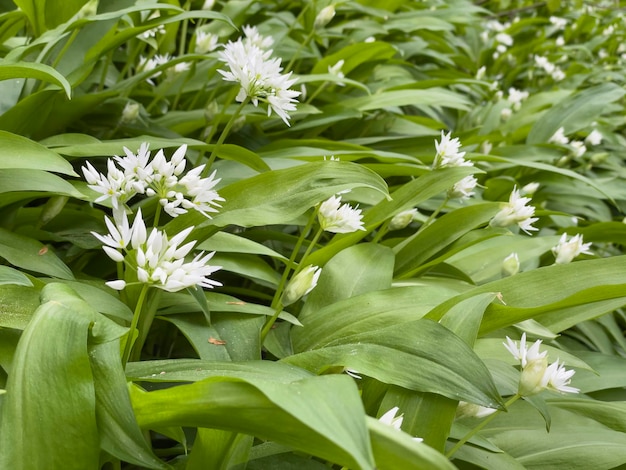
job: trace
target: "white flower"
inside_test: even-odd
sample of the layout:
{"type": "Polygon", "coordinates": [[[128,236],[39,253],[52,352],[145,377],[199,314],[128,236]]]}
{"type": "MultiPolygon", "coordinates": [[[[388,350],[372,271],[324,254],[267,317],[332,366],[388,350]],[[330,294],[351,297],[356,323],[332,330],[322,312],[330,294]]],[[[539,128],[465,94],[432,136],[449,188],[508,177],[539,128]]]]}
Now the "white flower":
{"type": "Polygon", "coordinates": [[[594,254],[590,251],[591,243],[583,243],[583,238],[581,234],[577,234],[571,237],[569,241],[567,239],[567,234],[563,233],[557,245],[551,250],[556,259],[554,264],[567,264],[569,263],[580,254],[586,254],[590,255],[594,254]]]}
{"type": "Polygon", "coordinates": [[[202,7],[203,10],[212,10],[213,7],[215,3],[215,0],[205,0],[205,1],[202,7]]]}
{"type": "MultiPolygon", "coordinates": [[[[382,423],[387,425],[401,432],[401,428],[403,421],[403,415],[397,416],[396,415],[399,410],[397,406],[391,409],[382,415],[378,420],[382,423]]],[[[413,437],[412,439],[417,442],[421,442],[424,440],[418,437],[413,437]]]]}
{"type": "MultiPolygon", "coordinates": [[[[328,73],[342,79],[346,77],[342,71],[342,68],[345,62],[342,58],[336,64],[332,66],[328,66],[328,73]]],[[[342,82],[337,82],[337,85],[342,86],[346,85],[342,82]]]]}
{"type": "Polygon", "coordinates": [[[445,166],[473,166],[472,162],[464,160],[465,152],[459,152],[461,145],[458,138],[451,139],[451,132],[444,134],[444,131],[441,131],[441,141],[439,142],[435,139],[435,145],[437,152],[433,167],[437,168],[445,166]]]}
{"type": "Polygon", "coordinates": [[[558,36],[555,42],[555,44],[556,46],[561,47],[565,44],[565,41],[563,36],[558,36]]]}
{"type": "Polygon", "coordinates": [[[129,101],[125,106],[122,112],[121,122],[126,123],[132,123],[137,119],[139,115],[140,107],[139,103],[129,101]]]}
{"type": "Polygon", "coordinates": [[[496,34],[495,38],[497,42],[504,45],[509,47],[513,45],[513,39],[510,35],[501,32],[501,33],[496,34]]]}
{"type": "Polygon", "coordinates": [[[362,221],[362,217],[361,210],[353,208],[347,203],[341,204],[341,196],[332,196],[320,205],[318,215],[319,222],[323,230],[334,233],[350,233],[359,230],[365,230],[362,221]]]}
{"type": "Polygon", "coordinates": [[[535,64],[549,74],[553,73],[555,69],[555,65],[551,63],[548,59],[542,56],[534,55],[535,64]]]}
{"type": "Polygon", "coordinates": [[[615,29],[614,25],[609,25],[609,26],[605,28],[602,32],[603,35],[605,36],[609,36],[613,34],[615,29]]]}
{"type": "Polygon", "coordinates": [[[564,127],[559,127],[556,132],[552,135],[548,141],[550,143],[554,143],[558,144],[565,145],[569,143],[569,139],[564,135],[564,127]]]}
{"type": "Polygon", "coordinates": [[[418,211],[416,208],[413,208],[408,210],[400,212],[393,217],[390,222],[388,228],[390,231],[403,229],[409,225],[413,220],[418,211]]]}
{"type": "Polygon", "coordinates": [[[507,227],[516,224],[526,233],[538,229],[531,225],[539,218],[532,217],[536,209],[532,206],[525,205],[532,200],[531,198],[521,197],[518,190],[514,188],[509,198],[509,202],[505,204],[490,222],[490,225],[496,227],[507,227]]]}
{"type": "Polygon", "coordinates": [[[520,195],[524,196],[527,195],[532,195],[539,189],[540,185],[539,183],[535,182],[531,182],[522,187],[520,191],[520,195]]]}
{"type": "Polygon", "coordinates": [[[547,388],[563,393],[579,393],[580,389],[568,386],[571,381],[571,377],[575,374],[575,370],[566,370],[563,364],[560,365],[558,360],[547,367],[545,373],[543,382],[545,382],[547,388]]]}
{"type": "Polygon", "coordinates": [[[267,49],[271,47],[274,43],[274,39],[270,36],[264,36],[260,34],[256,26],[247,25],[242,27],[245,37],[245,43],[249,46],[255,46],[261,49],[267,49]]]}
{"type": "Polygon", "coordinates": [[[199,54],[204,54],[212,51],[217,48],[219,39],[217,35],[209,33],[202,31],[197,31],[195,39],[195,52],[199,54]]]}
{"type": "Polygon", "coordinates": [[[478,80],[482,80],[485,76],[486,72],[486,68],[485,66],[481,66],[477,71],[476,76],[475,78],[478,80]]]}
{"type": "Polygon", "coordinates": [[[289,126],[289,116],[288,112],[297,110],[295,104],[300,92],[289,89],[297,80],[290,78],[291,72],[282,75],[281,58],[270,59],[272,50],[263,50],[251,41],[243,41],[241,38],[235,42],[229,41],[223,50],[218,53],[219,59],[228,65],[229,71],[218,70],[225,80],[239,83],[241,87],[235,99],[239,102],[244,102],[247,98],[257,107],[260,100],[268,104],[268,116],[273,111],[289,126]]]}
{"type": "Polygon", "coordinates": [[[551,74],[553,80],[556,81],[560,81],[564,79],[565,77],[565,73],[558,67],[557,66],[551,74]]]}
{"type": "Polygon", "coordinates": [[[566,19],[553,16],[550,16],[549,21],[558,29],[564,30],[567,25],[567,21],[566,19]]]}
{"type": "Polygon", "coordinates": [[[600,144],[603,138],[603,136],[598,130],[594,129],[585,139],[585,142],[590,145],[595,146],[600,144]]]}
{"type": "Polygon", "coordinates": [[[513,105],[513,109],[518,110],[521,106],[522,101],[528,98],[529,94],[528,92],[515,89],[515,88],[511,87],[508,91],[508,96],[507,101],[513,105]]]}
{"type": "MultiPolygon", "coordinates": [[[[116,218],[117,223],[115,223],[105,216],[105,223],[109,231],[108,235],[101,235],[95,232],[90,233],[104,244],[103,249],[108,256],[113,260],[121,263],[124,259],[124,255],[117,250],[125,250],[129,243],[131,243],[133,232],[129,224],[125,210],[121,211],[116,218]]],[[[141,211],[139,208],[137,217],[141,218],[141,211]]]]}
{"type": "Polygon", "coordinates": [[[468,417],[478,418],[482,418],[490,415],[497,411],[496,409],[485,407],[471,403],[463,401],[459,401],[456,413],[456,419],[460,419],[468,417]]]}
{"type": "Polygon", "coordinates": [[[118,290],[123,290],[126,286],[126,282],[122,280],[113,280],[115,281],[111,281],[105,282],[106,285],[113,289],[118,290]]]}
{"type": "Polygon", "coordinates": [[[508,336],[506,337],[507,343],[503,343],[505,347],[514,357],[520,361],[520,364],[524,369],[530,361],[534,361],[538,359],[545,358],[547,355],[547,351],[539,351],[542,341],[538,340],[531,346],[527,348],[526,341],[526,334],[523,333],[519,344],[515,341],[511,340],[508,336]]]}
{"type": "Polygon", "coordinates": [[[287,306],[295,302],[312,291],[316,286],[322,271],[322,269],[317,266],[309,265],[296,274],[284,290],[281,300],[282,306],[287,306]]]}
{"type": "Polygon", "coordinates": [[[136,193],[131,183],[125,176],[115,165],[112,159],[107,160],[107,175],[100,174],[89,162],[86,162],[86,166],[81,168],[88,184],[89,188],[101,194],[94,202],[100,202],[110,198],[113,209],[118,209],[129,199],[136,193]]]}
{"type": "Polygon", "coordinates": [[[586,151],[587,150],[583,142],[579,141],[572,141],[570,144],[571,147],[574,155],[574,158],[578,158],[582,156],[586,151]]]}
{"type": "Polygon", "coordinates": [[[510,108],[506,107],[502,109],[500,114],[501,118],[503,121],[507,121],[511,116],[512,115],[512,111],[510,108]]]}
{"type": "Polygon", "coordinates": [[[448,196],[452,199],[459,199],[464,200],[469,198],[474,195],[474,190],[477,185],[478,181],[473,175],[470,175],[465,177],[456,183],[454,185],[448,192],[448,196]]]}
{"type": "Polygon", "coordinates": [[[376,38],[374,36],[370,36],[368,37],[363,41],[366,43],[372,43],[376,41],[376,38]]]}

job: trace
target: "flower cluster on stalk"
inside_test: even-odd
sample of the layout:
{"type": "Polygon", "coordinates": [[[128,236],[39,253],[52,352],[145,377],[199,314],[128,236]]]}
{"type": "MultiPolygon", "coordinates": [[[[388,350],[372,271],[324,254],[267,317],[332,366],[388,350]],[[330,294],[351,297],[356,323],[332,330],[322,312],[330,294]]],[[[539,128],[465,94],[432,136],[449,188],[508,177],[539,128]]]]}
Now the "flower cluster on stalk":
{"type": "Polygon", "coordinates": [[[542,341],[538,340],[529,347],[526,343],[526,334],[523,333],[519,344],[506,336],[507,342],[503,343],[506,349],[520,362],[521,370],[518,392],[520,396],[528,396],[536,394],[546,389],[556,391],[563,393],[578,393],[579,389],[569,386],[572,377],[576,372],[573,370],[567,370],[558,360],[548,366],[547,351],[539,351],[542,341]]]}
{"type": "Polygon", "coordinates": [[[537,228],[531,225],[539,219],[533,216],[535,212],[535,207],[527,205],[531,200],[531,198],[525,197],[521,197],[520,192],[517,188],[514,188],[507,203],[503,204],[499,212],[490,220],[490,225],[496,227],[506,227],[517,224],[521,230],[527,233],[538,230],[537,228]]]}
{"type": "MultiPolygon", "coordinates": [[[[451,131],[446,134],[442,131],[440,141],[435,140],[436,155],[433,164],[433,168],[467,166],[473,166],[473,162],[464,159],[466,152],[460,152],[461,144],[458,138],[451,138],[451,131]]],[[[469,198],[474,195],[474,190],[478,183],[477,179],[472,175],[468,175],[457,182],[447,192],[448,198],[464,200],[469,198]]]]}
{"type": "Polygon", "coordinates": [[[296,98],[300,95],[299,91],[290,90],[290,87],[295,84],[296,80],[291,78],[291,72],[282,75],[281,58],[271,58],[273,50],[266,48],[272,45],[273,39],[260,35],[255,27],[245,26],[244,31],[245,37],[241,37],[236,42],[229,41],[222,51],[218,52],[219,60],[228,65],[228,70],[218,70],[224,80],[239,83],[240,89],[236,97],[237,102],[243,102],[248,98],[257,108],[259,101],[267,103],[268,107],[268,117],[273,110],[288,126],[290,117],[289,112],[296,110],[296,98]]]}
{"type": "Polygon", "coordinates": [[[361,210],[353,208],[347,203],[341,204],[341,196],[333,196],[322,203],[319,208],[318,217],[321,228],[325,231],[336,233],[348,233],[360,230],[367,230],[363,227],[361,210]]]}
{"type": "Polygon", "coordinates": [[[110,199],[112,207],[116,210],[123,209],[126,203],[137,194],[144,194],[149,197],[156,196],[166,213],[174,217],[193,209],[208,217],[217,210],[223,200],[213,188],[219,183],[220,179],[215,177],[215,170],[208,178],[201,177],[205,165],[200,165],[183,175],[186,165],[185,155],[187,146],[183,145],[174,152],[169,162],[161,149],[151,160],[147,142],[143,143],[136,154],[124,147],[125,157],[116,156],[107,161],[107,174],[100,174],[88,161],[82,171],[90,188],[101,194],[94,202],[101,202],[110,199]]]}

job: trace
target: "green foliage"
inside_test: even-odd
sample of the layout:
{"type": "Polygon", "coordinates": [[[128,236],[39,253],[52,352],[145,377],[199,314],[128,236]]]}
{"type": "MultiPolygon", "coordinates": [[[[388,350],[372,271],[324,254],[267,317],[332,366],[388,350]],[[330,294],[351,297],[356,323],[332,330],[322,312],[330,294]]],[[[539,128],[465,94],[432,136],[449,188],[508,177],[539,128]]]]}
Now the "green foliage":
{"type": "Polygon", "coordinates": [[[626,466],[625,289],[624,94],[626,54],[621,2],[494,0],[333,2],[242,0],[170,2],[14,0],[0,3],[0,453],[0,468],[101,469],[454,469],[608,469],[626,466]],[[534,394],[526,394],[534,370],[545,375],[548,362],[563,367],[534,394]],[[522,334],[543,343],[540,350],[513,354],[522,334]],[[244,36],[246,52],[232,59],[225,54],[244,36]],[[262,64],[245,83],[231,61],[241,68],[262,64]]]}

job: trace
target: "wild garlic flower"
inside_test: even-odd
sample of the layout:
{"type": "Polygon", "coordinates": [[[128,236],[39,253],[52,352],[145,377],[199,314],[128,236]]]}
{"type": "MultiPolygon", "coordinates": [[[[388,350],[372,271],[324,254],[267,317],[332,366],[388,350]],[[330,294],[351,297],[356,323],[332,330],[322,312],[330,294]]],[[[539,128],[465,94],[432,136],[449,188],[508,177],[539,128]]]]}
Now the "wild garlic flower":
{"type": "MultiPolygon", "coordinates": [[[[399,410],[397,406],[392,408],[377,419],[382,423],[399,431],[401,431],[401,427],[403,422],[403,415],[396,416],[399,410]]],[[[424,439],[417,437],[411,438],[416,442],[422,442],[424,439]]]]}
{"type": "MultiPolygon", "coordinates": [[[[337,77],[340,79],[342,79],[346,77],[342,71],[342,68],[345,62],[343,58],[336,63],[336,64],[332,66],[328,66],[328,73],[337,77]]],[[[337,85],[341,86],[345,86],[345,83],[341,82],[337,82],[337,85]]]]}
{"type": "Polygon", "coordinates": [[[568,241],[566,233],[563,233],[557,245],[551,249],[556,259],[554,264],[567,264],[569,263],[580,254],[586,254],[591,255],[593,254],[590,249],[592,243],[583,243],[583,237],[581,234],[577,234],[572,237],[568,241]]]}
{"type": "Polygon", "coordinates": [[[497,227],[507,227],[516,224],[525,232],[539,230],[531,225],[539,219],[534,217],[535,207],[526,205],[532,198],[521,197],[518,190],[515,187],[509,198],[509,201],[503,205],[499,212],[494,216],[490,222],[490,226],[497,227]]]}
{"type": "Polygon", "coordinates": [[[588,145],[594,146],[598,145],[602,142],[603,136],[597,129],[594,129],[585,139],[585,143],[590,144],[588,145]]]}
{"type": "Polygon", "coordinates": [[[566,369],[558,360],[548,366],[547,351],[540,351],[541,340],[537,340],[532,346],[526,347],[526,334],[523,333],[519,344],[506,336],[507,342],[503,343],[505,347],[516,359],[520,361],[521,369],[520,379],[518,387],[518,393],[522,396],[528,396],[536,394],[544,390],[548,389],[564,393],[578,393],[579,389],[569,386],[572,377],[576,371],[566,369]]]}
{"type": "Polygon", "coordinates": [[[508,91],[508,95],[507,100],[512,106],[514,110],[519,110],[521,106],[522,101],[528,98],[529,93],[525,91],[518,90],[512,87],[510,87],[508,91]]]}
{"type": "Polygon", "coordinates": [[[318,29],[323,27],[327,25],[333,18],[336,14],[334,5],[331,4],[321,9],[317,15],[314,21],[314,29],[318,29]]]}
{"type": "Polygon", "coordinates": [[[244,42],[249,46],[255,46],[261,49],[265,50],[270,48],[274,44],[274,39],[270,36],[265,36],[261,35],[256,26],[247,25],[242,27],[245,37],[244,42]]]}
{"type": "Polygon", "coordinates": [[[583,142],[582,141],[578,141],[574,140],[576,141],[571,141],[570,146],[571,147],[574,158],[579,158],[583,155],[584,155],[587,150],[587,149],[583,142]]]}
{"type": "Polygon", "coordinates": [[[477,179],[472,175],[468,175],[456,183],[454,185],[448,192],[448,197],[451,199],[457,199],[464,200],[468,199],[475,194],[474,190],[478,183],[477,179]]]}
{"type": "Polygon", "coordinates": [[[559,127],[555,133],[549,138],[548,142],[563,145],[565,145],[569,143],[569,138],[566,137],[564,133],[564,127],[559,127]]]}
{"type": "Polygon", "coordinates": [[[502,277],[507,277],[512,276],[518,273],[520,268],[520,263],[518,255],[516,252],[514,252],[505,257],[502,263],[501,269],[501,273],[502,277]]]}
{"type": "Polygon", "coordinates": [[[325,231],[336,233],[350,233],[359,230],[367,230],[363,227],[361,209],[352,208],[348,203],[341,204],[341,196],[333,196],[319,205],[318,218],[321,228],[325,231]]]}
{"type": "Polygon", "coordinates": [[[562,18],[554,16],[550,16],[549,19],[550,23],[554,25],[557,29],[562,30],[563,28],[564,30],[567,25],[567,20],[564,18],[562,18]]]}
{"type": "Polygon", "coordinates": [[[532,182],[523,186],[520,191],[520,195],[524,196],[528,195],[530,196],[532,195],[539,189],[540,185],[538,182],[532,182]]]}
{"type": "Polygon", "coordinates": [[[464,160],[465,152],[459,152],[461,144],[458,138],[451,139],[451,131],[444,135],[444,131],[441,131],[441,139],[439,142],[435,139],[436,155],[433,164],[433,168],[438,168],[446,166],[473,166],[473,162],[464,160]]]}
{"type": "Polygon", "coordinates": [[[262,49],[251,40],[244,40],[240,38],[235,42],[229,41],[223,50],[218,53],[219,59],[228,66],[229,71],[218,70],[224,80],[239,83],[241,87],[236,97],[237,102],[244,102],[247,98],[257,107],[260,100],[268,104],[268,117],[273,110],[288,126],[290,117],[288,113],[296,110],[297,97],[301,94],[289,88],[298,80],[290,78],[292,73],[282,74],[281,58],[270,59],[272,51],[262,49]]]}
{"type": "Polygon", "coordinates": [[[395,215],[390,221],[388,227],[390,231],[403,229],[409,225],[414,219],[417,214],[418,210],[417,208],[413,208],[408,210],[403,211],[395,215]]]}
{"type": "Polygon", "coordinates": [[[455,416],[456,419],[460,419],[469,417],[476,418],[482,418],[490,415],[496,412],[497,410],[493,408],[483,407],[483,406],[463,401],[459,401],[455,416]]]}
{"type": "Polygon", "coordinates": [[[107,175],[102,175],[88,162],[82,170],[90,188],[102,194],[94,202],[100,202],[110,198],[114,209],[119,210],[135,195],[144,194],[150,197],[156,196],[167,214],[173,217],[186,213],[189,209],[193,209],[210,218],[209,213],[216,212],[220,202],[224,201],[214,189],[221,179],[215,178],[215,170],[208,178],[200,178],[204,165],[195,168],[183,175],[186,164],[185,154],[187,146],[183,145],[174,152],[169,162],[161,149],[151,161],[147,143],[143,143],[136,154],[124,147],[125,157],[116,156],[107,161],[107,175]]]}
{"type": "Polygon", "coordinates": [[[322,269],[317,266],[309,265],[296,274],[284,290],[281,300],[282,306],[287,306],[295,302],[312,291],[316,286],[322,271],[322,269]]]}
{"type": "Polygon", "coordinates": [[[199,54],[204,54],[212,51],[216,49],[218,45],[219,40],[218,36],[214,34],[201,31],[197,31],[195,39],[195,52],[199,54]]]}
{"type": "MultiPolygon", "coordinates": [[[[116,223],[105,217],[105,222],[110,234],[102,235],[92,232],[94,236],[104,244],[103,249],[110,258],[117,262],[124,262],[129,266],[136,269],[138,281],[170,292],[174,292],[197,285],[201,287],[211,288],[222,284],[207,277],[222,267],[208,265],[207,263],[215,253],[200,253],[193,260],[186,262],[185,257],[193,248],[197,241],[190,242],[180,246],[194,227],[187,228],[170,239],[164,231],[153,228],[149,236],[139,208],[132,226],[129,226],[127,215],[125,211],[117,212],[116,223]]],[[[127,285],[124,280],[116,280],[106,284],[119,291],[127,285]]]]}

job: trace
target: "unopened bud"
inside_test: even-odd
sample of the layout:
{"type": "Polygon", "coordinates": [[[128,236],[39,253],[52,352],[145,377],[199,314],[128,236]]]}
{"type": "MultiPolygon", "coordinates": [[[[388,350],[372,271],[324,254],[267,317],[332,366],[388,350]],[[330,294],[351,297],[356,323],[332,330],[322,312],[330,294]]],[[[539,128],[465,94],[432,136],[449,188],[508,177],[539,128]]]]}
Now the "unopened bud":
{"type": "Polygon", "coordinates": [[[388,227],[390,231],[394,230],[398,230],[402,229],[406,227],[413,221],[415,216],[418,212],[416,208],[412,208],[414,209],[407,210],[395,215],[391,220],[388,227]]]}
{"type": "Polygon", "coordinates": [[[289,283],[282,294],[281,300],[282,306],[287,306],[295,302],[308,293],[316,286],[322,269],[317,266],[309,265],[297,274],[289,283]]]}
{"type": "Polygon", "coordinates": [[[519,395],[524,396],[528,396],[536,394],[546,389],[547,383],[544,379],[544,376],[548,366],[548,361],[546,357],[541,357],[528,362],[528,363],[521,373],[518,391],[519,395]]]}
{"type": "Polygon", "coordinates": [[[502,277],[507,277],[512,276],[518,273],[520,268],[520,264],[519,259],[517,253],[513,252],[503,260],[501,271],[502,277]]]}
{"type": "Polygon", "coordinates": [[[122,117],[121,119],[123,123],[132,123],[137,119],[139,115],[140,107],[139,103],[133,102],[128,102],[125,106],[122,112],[122,117]]]}
{"type": "Polygon", "coordinates": [[[332,5],[327,6],[320,11],[316,17],[314,23],[314,28],[317,29],[322,28],[328,24],[332,19],[335,15],[335,10],[334,5],[330,4],[332,5]]]}

